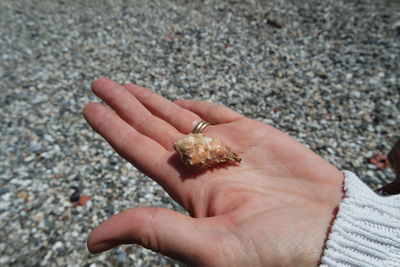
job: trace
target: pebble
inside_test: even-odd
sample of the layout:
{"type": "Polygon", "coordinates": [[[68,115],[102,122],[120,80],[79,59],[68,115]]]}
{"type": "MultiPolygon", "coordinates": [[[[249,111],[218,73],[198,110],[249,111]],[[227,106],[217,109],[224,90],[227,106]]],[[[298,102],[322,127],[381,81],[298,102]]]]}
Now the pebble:
{"type": "Polygon", "coordinates": [[[184,212],[182,208],[168,197],[160,187],[118,156],[105,141],[88,126],[82,117],[82,109],[86,103],[99,100],[90,92],[90,82],[101,76],[107,76],[121,83],[132,82],[148,87],[170,99],[192,98],[224,104],[247,116],[270,124],[293,136],[339,168],[354,171],[373,189],[395,178],[391,169],[380,170],[368,162],[368,158],[377,153],[386,154],[399,137],[400,113],[398,100],[400,59],[399,16],[400,7],[396,1],[318,1],[260,0],[226,1],[211,0],[202,6],[190,1],[164,1],[112,0],[94,4],[89,1],[22,1],[3,0],[0,5],[0,44],[2,51],[0,66],[0,106],[1,114],[0,145],[0,226],[2,230],[0,266],[111,266],[113,261],[122,266],[179,266],[175,261],[137,246],[127,246],[132,249],[124,255],[119,248],[95,256],[89,255],[86,248],[86,240],[91,230],[115,213],[139,206],[162,206],[184,212]],[[73,186],[80,189],[78,194],[70,190],[73,186]]]}
{"type": "Polygon", "coordinates": [[[4,188],[0,188],[0,197],[2,195],[10,192],[10,189],[5,187],[4,188]]]}
{"type": "Polygon", "coordinates": [[[17,195],[17,198],[22,199],[20,200],[26,201],[28,199],[29,195],[29,193],[25,190],[21,190],[17,193],[16,197],[17,195]]]}
{"type": "Polygon", "coordinates": [[[124,250],[118,250],[117,258],[118,262],[123,263],[126,261],[126,254],[124,250]]]}
{"type": "Polygon", "coordinates": [[[111,204],[107,204],[104,208],[104,210],[107,214],[112,215],[113,215],[114,211],[114,206],[111,204]]]}
{"type": "Polygon", "coordinates": [[[81,196],[80,197],[81,192],[80,189],[74,186],[71,187],[71,188],[73,191],[69,198],[69,199],[71,202],[75,202],[79,201],[81,196]]]}
{"type": "Polygon", "coordinates": [[[63,248],[63,243],[60,241],[56,241],[58,242],[55,242],[52,248],[53,250],[57,250],[63,248]]]}
{"type": "Polygon", "coordinates": [[[81,206],[85,206],[90,199],[90,196],[86,195],[81,195],[79,199],[79,205],[81,206]]]}

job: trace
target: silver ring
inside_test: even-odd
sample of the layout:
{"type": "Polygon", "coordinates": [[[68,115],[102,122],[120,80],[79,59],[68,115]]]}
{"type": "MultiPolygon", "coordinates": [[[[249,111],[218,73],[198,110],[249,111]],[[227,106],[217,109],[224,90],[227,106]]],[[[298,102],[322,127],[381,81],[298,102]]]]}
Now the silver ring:
{"type": "Polygon", "coordinates": [[[192,132],[192,133],[197,134],[199,133],[205,128],[209,125],[210,125],[210,123],[202,120],[198,122],[192,132]]]}

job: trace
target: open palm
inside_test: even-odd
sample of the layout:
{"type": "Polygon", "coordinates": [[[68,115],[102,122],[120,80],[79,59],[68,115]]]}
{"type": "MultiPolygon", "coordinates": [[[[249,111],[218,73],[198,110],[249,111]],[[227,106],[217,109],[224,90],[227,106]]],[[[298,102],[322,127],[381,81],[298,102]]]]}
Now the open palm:
{"type": "Polygon", "coordinates": [[[133,84],[121,86],[111,80],[103,78],[93,82],[93,92],[105,101],[114,111],[98,103],[89,103],[84,110],[84,115],[89,124],[109,142],[118,153],[159,184],[190,213],[191,217],[164,208],[141,207],[128,210],[112,217],[94,230],[87,241],[90,252],[97,253],[122,244],[135,243],[195,266],[312,266],[318,264],[329,229],[342,194],[343,175],[340,171],[310,150],[282,132],[266,124],[245,117],[223,106],[202,101],[186,100],[172,102],[149,90],[133,84]],[[220,139],[243,159],[240,165],[226,165],[201,172],[191,171],[183,165],[173,148],[173,143],[186,134],[190,133],[199,120],[209,121],[213,124],[203,130],[203,134],[220,139]]]}

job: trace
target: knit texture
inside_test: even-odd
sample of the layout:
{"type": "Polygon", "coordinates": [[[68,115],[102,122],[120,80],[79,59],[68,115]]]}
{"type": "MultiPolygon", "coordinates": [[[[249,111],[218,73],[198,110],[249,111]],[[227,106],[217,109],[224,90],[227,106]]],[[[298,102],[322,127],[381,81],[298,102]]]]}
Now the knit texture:
{"type": "Polygon", "coordinates": [[[344,171],[345,179],[344,186],[345,192],[344,197],[340,204],[338,213],[331,230],[321,262],[320,266],[327,267],[347,266],[398,267],[400,266],[400,195],[383,197],[376,194],[353,173],[348,171],[344,171]]]}

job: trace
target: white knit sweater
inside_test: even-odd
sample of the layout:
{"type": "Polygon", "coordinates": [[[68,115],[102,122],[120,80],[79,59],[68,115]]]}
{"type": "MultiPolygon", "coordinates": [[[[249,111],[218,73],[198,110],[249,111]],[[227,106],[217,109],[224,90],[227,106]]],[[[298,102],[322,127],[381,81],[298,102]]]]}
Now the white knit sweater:
{"type": "Polygon", "coordinates": [[[345,179],[344,185],[345,194],[343,199],[339,205],[339,210],[331,230],[321,262],[320,266],[327,267],[348,266],[395,267],[400,267],[400,195],[383,197],[376,194],[353,173],[348,171],[344,171],[345,179]]]}

